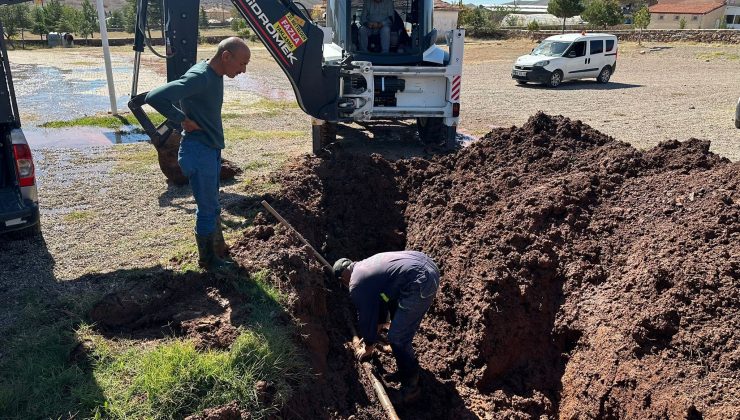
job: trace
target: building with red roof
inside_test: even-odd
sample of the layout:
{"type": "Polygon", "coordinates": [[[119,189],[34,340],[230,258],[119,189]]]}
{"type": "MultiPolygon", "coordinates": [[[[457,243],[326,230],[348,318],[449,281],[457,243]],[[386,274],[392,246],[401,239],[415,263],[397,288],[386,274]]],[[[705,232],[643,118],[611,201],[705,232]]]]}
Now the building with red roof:
{"type": "Polygon", "coordinates": [[[649,29],[680,29],[682,20],[685,23],[685,29],[709,29],[718,28],[724,19],[726,4],[726,0],[661,0],[656,4],[649,7],[651,18],[649,29]]]}

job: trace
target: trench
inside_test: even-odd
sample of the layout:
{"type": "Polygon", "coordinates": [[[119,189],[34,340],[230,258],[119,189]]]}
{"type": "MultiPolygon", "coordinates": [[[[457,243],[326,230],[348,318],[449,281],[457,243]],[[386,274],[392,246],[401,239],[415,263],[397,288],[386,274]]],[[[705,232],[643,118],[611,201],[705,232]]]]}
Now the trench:
{"type": "MultiPolygon", "coordinates": [[[[397,408],[401,418],[549,418],[564,417],[677,418],[736,410],[729,391],[719,391],[707,398],[696,393],[695,378],[708,384],[723,376],[737,377],[734,345],[721,337],[731,337],[737,322],[737,249],[740,213],[735,195],[740,189],[740,176],[734,164],[709,152],[709,141],[666,142],[644,153],[575,121],[539,113],[520,128],[498,129],[459,153],[427,159],[386,160],[377,155],[359,156],[336,149],[323,158],[306,156],[293,160],[267,180],[282,187],[277,193],[245,198],[236,212],[254,216],[253,223],[231,249],[234,259],[249,271],[268,269],[272,284],[290,296],[285,309],[300,330],[299,339],[310,360],[313,377],[282,409],[287,418],[382,418],[384,414],[353,360],[347,323],[354,313],[345,290],[328,276],[306,247],[268,214],[258,211],[264,198],[331,262],[341,257],[361,259],[383,251],[414,249],[433,257],[442,271],[440,289],[413,343],[421,365],[422,398],[416,403],[397,408]],[[709,356],[697,361],[697,347],[709,356]],[[688,395],[678,401],[666,395],[688,395]]],[[[374,365],[381,377],[394,370],[393,358],[382,353],[374,365]]],[[[391,395],[399,384],[388,382],[391,395]]],[[[232,300],[231,311],[241,305],[232,300]]]]}

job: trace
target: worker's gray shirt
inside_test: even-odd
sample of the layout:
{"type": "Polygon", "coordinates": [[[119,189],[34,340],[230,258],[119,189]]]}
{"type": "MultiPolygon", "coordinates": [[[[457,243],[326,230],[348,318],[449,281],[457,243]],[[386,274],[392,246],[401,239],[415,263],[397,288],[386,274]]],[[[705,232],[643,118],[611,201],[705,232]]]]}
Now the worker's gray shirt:
{"type": "Polygon", "coordinates": [[[379,3],[374,0],[366,0],[363,5],[363,9],[361,17],[361,22],[364,26],[371,22],[380,22],[390,27],[394,13],[395,13],[392,0],[381,0],[379,3]]]}
{"type": "Polygon", "coordinates": [[[146,103],[175,123],[181,123],[186,117],[197,123],[201,130],[186,133],[185,138],[197,140],[210,147],[220,149],[225,147],[221,113],[223,101],[223,77],[218,75],[205,60],[194,65],[180,78],[150,91],[146,97],[146,103]]]}
{"type": "MultiPolygon", "coordinates": [[[[375,344],[377,337],[377,322],[381,299],[387,302],[398,300],[404,288],[412,282],[423,283],[427,281],[429,273],[433,272],[434,276],[438,276],[438,269],[432,260],[423,253],[415,251],[399,251],[393,252],[380,253],[361,261],[354,263],[349,285],[350,295],[358,313],[358,332],[367,344],[375,344]]],[[[438,278],[433,280],[439,282],[438,278]]]]}

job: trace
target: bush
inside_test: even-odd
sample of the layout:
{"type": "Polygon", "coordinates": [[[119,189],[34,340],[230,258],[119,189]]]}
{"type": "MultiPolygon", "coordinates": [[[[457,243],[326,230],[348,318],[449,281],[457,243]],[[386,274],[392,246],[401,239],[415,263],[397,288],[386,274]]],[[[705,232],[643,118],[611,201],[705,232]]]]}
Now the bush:
{"type": "Polygon", "coordinates": [[[527,24],[527,30],[532,31],[537,31],[540,29],[539,24],[536,20],[533,20],[527,24]]]}

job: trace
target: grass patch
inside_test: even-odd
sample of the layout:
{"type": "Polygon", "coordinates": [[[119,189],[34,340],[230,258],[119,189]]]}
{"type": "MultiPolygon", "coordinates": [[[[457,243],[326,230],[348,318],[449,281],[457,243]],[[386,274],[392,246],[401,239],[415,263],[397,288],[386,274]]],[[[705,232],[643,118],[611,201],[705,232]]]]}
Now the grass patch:
{"type": "Polygon", "coordinates": [[[262,98],[250,106],[251,109],[256,110],[261,114],[265,114],[269,116],[275,116],[281,114],[285,110],[298,108],[297,102],[292,100],[291,101],[275,100],[268,99],[262,98]]]}
{"type": "Polygon", "coordinates": [[[240,142],[238,141],[261,140],[268,140],[278,138],[293,138],[306,136],[307,132],[304,130],[298,131],[282,130],[256,130],[234,127],[225,129],[225,135],[226,141],[240,142]]]}
{"type": "Polygon", "coordinates": [[[703,60],[712,60],[719,59],[733,61],[740,60],[740,54],[736,53],[732,53],[723,51],[715,51],[713,52],[699,53],[697,56],[698,59],[703,60]]]}
{"type": "Polygon", "coordinates": [[[36,291],[24,297],[25,306],[19,315],[19,322],[14,328],[4,334],[3,355],[0,359],[0,418],[22,419],[75,417],[75,413],[93,413],[103,400],[103,396],[87,365],[73,362],[74,350],[80,345],[73,332],[80,320],[78,314],[84,313],[97,297],[77,295],[73,298],[55,299],[48,294],[36,291]]]}
{"type": "Polygon", "coordinates": [[[268,273],[264,271],[232,280],[232,287],[248,299],[250,318],[240,327],[240,334],[229,351],[197,351],[193,342],[172,338],[149,342],[105,338],[81,318],[101,298],[100,293],[62,295],[58,297],[35,288],[24,297],[25,306],[19,314],[19,322],[3,334],[5,338],[0,359],[0,418],[15,419],[58,418],[167,419],[178,418],[236,400],[256,418],[270,417],[289,399],[294,385],[307,377],[305,361],[292,340],[294,331],[281,320],[282,305],[287,299],[277,290],[267,284],[268,273]],[[273,383],[276,390],[273,401],[268,405],[258,402],[254,384],[261,379],[273,383]]]}
{"type": "Polygon", "coordinates": [[[64,215],[63,219],[67,222],[75,222],[87,220],[93,217],[95,213],[88,211],[73,211],[68,214],[64,215]]]}
{"type": "Polygon", "coordinates": [[[266,284],[267,273],[260,272],[247,279],[236,281],[233,285],[239,292],[249,297],[251,318],[249,322],[250,328],[242,328],[241,333],[229,351],[197,351],[193,342],[171,339],[149,348],[127,345],[116,347],[111,345],[89,328],[78,330],[82,340],[94,343],[94,375],[103,390],[106,402],[102,409],[105,418],[181,418],[204,409],[237,400],[257,418],[269,417],[290,397],[291,382],[301,380],[306,368],[291,339],[289,328],[282,325],[275,318],[281,311],[281,293],[266,284]],[[257,399],[254,386],[258,380],[271,381],[277,389],[273,405],[263,406],[257,399]]]}
{"type": "Polygon", "coordinates": [[[158,161],[158,157],[156,149],[148,144],[142,145],[133,145],[135,147],[119,148],[119,153],[116,154],[116,170],[122,172],[137,173],[149,171],[153,165],[157,165],[158,161]]]}
{"type": "MultiPolygon", "coordinates": [[[[126,114],[124,115],[102,115],[88,116],[66,121],[57,121],[47,122],[41,125],[41,127],[50,128],[63,128],[81,126],[86,126],[101,127],[113,129],[119,129],[124,126],[130,125],[134,125],[138,126],[138,122],[132,114],[126,114]]],[[[157,113],[148,113],[148,115],[154,125],[158,125],[165,121],[165,117],[157,113]]]]}

